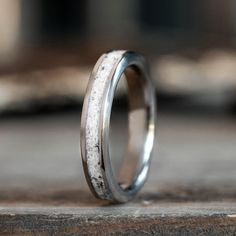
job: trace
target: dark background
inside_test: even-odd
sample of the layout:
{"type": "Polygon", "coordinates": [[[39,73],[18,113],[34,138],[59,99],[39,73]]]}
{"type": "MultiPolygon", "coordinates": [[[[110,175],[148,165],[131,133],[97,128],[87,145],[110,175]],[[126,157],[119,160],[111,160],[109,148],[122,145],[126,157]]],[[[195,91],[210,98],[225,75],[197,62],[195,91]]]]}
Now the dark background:
{"type": "Polygon", "coordinates": [[[0,81],[4,81],[4,87],[3,100],[0,109],[4,112],[26,109],[39,108],[37,105],[50,106],[59,108],[76,104],[81,104],[89,73],[96,60],[103,52],[113,49],[129,49],[136,50],[144,54],[150,62],[152,76],[159,94],[159,109],[170,108],[171,111],[178,111],[184,107],[194,111],[207,112],[234,113],[235,108],[236,68],[235,40],[236,26],[234,13],[236,8],[234,1],[230,0],[222,1],[218,0],[190,1],[184,0],[172,1],[168,0],[126,1],[111,2],[106,0],[96,1],[68,1],[64,0],[56,2],[41,0],[30,2],[23,0],[15,0],[10,2],[2,0],[1,7],[2,16],[0,30],[0,81]],[[17,94],[13,95],[16,88],[20,90],[17,94]],[[56,79],[60,73],[60,78],[56,79]],[[176,109],[176,105],[181,107],[176,109]]]}

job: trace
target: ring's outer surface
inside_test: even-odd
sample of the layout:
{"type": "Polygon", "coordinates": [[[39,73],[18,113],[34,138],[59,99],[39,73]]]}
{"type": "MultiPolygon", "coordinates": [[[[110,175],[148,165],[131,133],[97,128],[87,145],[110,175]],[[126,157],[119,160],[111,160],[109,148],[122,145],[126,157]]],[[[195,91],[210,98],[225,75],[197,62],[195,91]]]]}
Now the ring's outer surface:
{"type": "MultiPolygon", "coordinates": [[[[91,190],[97,198],[110,200],[116,202],[125,202],[133,198],[143,185],[147,177],[150,165],[150,161],[153,148],[155,132],[155,99],[154,88],[151,82],[146,61],[141,55],[130,51],[123,51],[119,50],[106,53],[101,56],[97,62],[91,74],[86,93],[83,106],[81,122],[81,127],[80,142],[83,165],[86,178],[91,190]],[[140,119],[136,116],[141,122],[144,127],[144,131],[140,135],[144,137],[140,146],[139,150],[135,150],[134,145],[130,149],[127,155],[134,155],[139,162],[139,167],[136,174],[133,178],[132,183],[125,189],[117,182],[112,169],[109,150],[109,132],[112,104],[116,87],[123,73],[125,73],[128,83],[128,88],[130,92],[130,107],[129,115],[134,111],[139,109],[143,112],[144,116],[140,119]],[[130,72],[126,71],[128,67],[130,72]]],[[[129,137],[135,129],[135,119],[131,127],[129,137]]],[[[133,133],[133,143],[137,137],[133,133]]]]}

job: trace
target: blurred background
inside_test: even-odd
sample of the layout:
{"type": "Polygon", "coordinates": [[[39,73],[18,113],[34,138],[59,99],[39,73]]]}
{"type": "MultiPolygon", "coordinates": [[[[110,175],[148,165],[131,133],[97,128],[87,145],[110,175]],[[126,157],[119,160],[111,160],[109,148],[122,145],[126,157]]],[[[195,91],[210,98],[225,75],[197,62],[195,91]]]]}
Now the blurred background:
{"type": "MultiPolygon", "coordinates": [[[[40,185],[62,182],[67,186],[78,186],[78,175],[83,174],[79,161],[79,121],[83,98],[91,69],[101,54],[112,49],[130,49],[143,53],[150,63],[151,73],[156,88],[158,101],[158,133],[159,147],[155,148],[153,168],[158,171],[151,171],[150,183],[174,183],[222,183],[222,186],[235,183],[236,122],[235,118],[236,98],[236,2],[232,0],[176,0],[122,0],[116,1],[102,0],[96,1],[86,0],[54,1],[0,0],[0,7],[0,161],[0,186],[36,186],[35,181],[40,185]],[[184,173],[180,177],[177,173],[184,173]]],[[[124,93],[119,93],[115,117],[114,126],[118,131],[115,138],[118,143],[122,140],[123,115],[125,104],[124,93]]],[[[120,155],[120,147],[115,147],[115,154],[120,155]]]]}
{"type": "Polygon", "coordinates": [[[25,0],[18,0],[8,1],[2,0],[0,10],[0,97],[0,111],[34,109],[41,105],[63,106],[81,102],[87,82],[88,76],[92,66],[100,55],[109,49],[132,49],[143,53],[149,60],[153,77],[159,96],[159,107],[163,109],[166,102],[177,103],[182,106],[193,103],[196,109],[200,107],[205,110],[231,110],[235,107],[236,69],[235,37],[236,33],[236,21],[235,17],[236,5],[233,0],[222,1],[218,0],[190,1],[185,0],[171,1],[162,0],[132,1],[134,0],[114,2],[103,0],[95,2],[91,1],[61,1],[57,4],[42,0],[31,3],[25,0]]]}

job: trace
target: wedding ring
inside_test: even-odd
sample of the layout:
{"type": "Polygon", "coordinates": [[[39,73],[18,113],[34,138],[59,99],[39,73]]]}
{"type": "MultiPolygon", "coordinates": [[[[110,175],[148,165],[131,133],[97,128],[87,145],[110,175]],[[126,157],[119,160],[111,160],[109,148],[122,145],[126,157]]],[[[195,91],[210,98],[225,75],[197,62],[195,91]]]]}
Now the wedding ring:
{"type": "Polygon", "coordinates": [[[105,199],[121,203],[131,200],[141,188],[146,180],[149,170],[154,141],[155,131],[155,92],[149,76],[149,72],[147,64],[143,56],[131,51],[126,51],[119,50],[107,52],[100,57],[91,73],[84,101],[81,120],[81,126],[80,143],[83,166],[87,182],[91,190],[96,197],[101,199],[105,199]],[[129,110],[128,113],[128,142],[126,156],[121,171],[124,175],[132,173],[132,177],[130,182],[119,183],[115,176],[110,157],[109,138],[110,119],[113,100],[117,85],[123,73],[125,75],[128,87],[129,110]]]}

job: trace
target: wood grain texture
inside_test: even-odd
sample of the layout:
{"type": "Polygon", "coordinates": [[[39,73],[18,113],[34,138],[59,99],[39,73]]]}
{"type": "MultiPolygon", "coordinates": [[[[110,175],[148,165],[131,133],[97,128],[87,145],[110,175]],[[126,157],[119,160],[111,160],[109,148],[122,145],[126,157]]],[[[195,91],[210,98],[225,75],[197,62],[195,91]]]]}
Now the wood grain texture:
{"type": "Polygon", "coordinates": [[[211,204],[200,205],[194,204],[186,205],[182,210],[178,204],[170,205],[163,204],[157,207],[144,208],[135,206],[118,207],[88,208],[44,208],[31,208],[21,209],[1,208],[0,223],[1,235],[12,233],[20,235],[32,235],[36,234],[45,235],[68,235],[72,234],[93,235],[150,235],[154,234],[163,235],[218,235],[234,235],[236,228],[236,218],[225,214],[225,211],[232,211],[236,209],[229,205],[222,206],[211,204]]]}
{"type": "MultiPolygon", "coordinates": [[[[236,123],[233,117],[189,117],[158,114],[158,147],[156,146],[149,179],[144,188],[134,201],[123,205],[111,205],[107,202],[97,200],[91,195],[84,179],[79,152],[79,113],[71,113],[46,116],[23,117],[18,119],[10,118],[0,119],[0,221],[0,235],[131,235],[235,235],[236,229],[236,177],[235,173],[236,161],[235,155],[236,145],[236,123]]],[[[114,118],[114,132],[113,143],[118,144],[113,147],[115,161],[120,158],[124,125],[125,120],[121,112],[116,112],[114,118]]]]}

